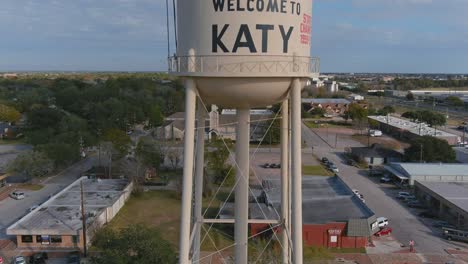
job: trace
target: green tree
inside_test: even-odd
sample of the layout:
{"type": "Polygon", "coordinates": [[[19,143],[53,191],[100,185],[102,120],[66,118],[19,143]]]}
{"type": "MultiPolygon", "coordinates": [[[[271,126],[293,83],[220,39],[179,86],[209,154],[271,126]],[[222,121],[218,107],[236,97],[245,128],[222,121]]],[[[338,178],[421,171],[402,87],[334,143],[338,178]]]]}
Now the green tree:
{"type": "Polygon", "coordinates": [[[141,225],[132,225],[119,231],[109,228],[101,229],[96,235],[94,241],[94,245],[98,250],[99,254],[91,258],[91,263],[96,264],[126,264],[130,263],[147,264],[162,263],[169,264],[177,262],[177,256],[174,250],[168,241],[164,240],[157,229],[148,227],[141,225]]]}
{"type": "Polygon", "coordinates": [[[455,96],[448,96],[450,97],[446,97],[448,98],[446,99],[449,104],[456,107],[461,107],[465,105],[463,100],[459,97],[455,96]]]}
{"type": "Polygon", "coordinates": [[[406,94],[406,99],[409,101],[414,101],[415,99],[414,94],[410,92],[408,92],[407,96],[406,94]]]}
{"type": "MultiPolygon", "coordinates": [[[[227,163],[230,154],[229,149],[233,147],[232,141],[227,139],[223,141],[222,139],[215,139],[210,142],[207,146],[205,153],[205,158],[207,162],[207,167],[209,171],[213,176],[213,182],[220,185],[226,176],[232,178],[233,174],[227,175],[229,171],[233,172],[232,168],[227,163]],[[224,141],[226,144],[225,146],[224,141]]],[[[228,179],[228,184],[233,183],[232,179],[228,179]]]]}
{"type": "Polygon", "coordinates": [[[411,145],[405,151],[405,160],[412,162],[419,162],[421,159],[421,153],[422,155],[422,160],[425,162],[441,162],[448,163],[456,161],[456,153],[448,143],[448,142],[442,139],[437,138],[430,136],[423,136],[411,141],[411,145]]]}
{"type": "Polygon", "coordinates": [[[265,130],[267,130],[262,143],[265,144],[276,144],[280,143],[281,135],[280,119],[275,119],[272,124],[269,122],[264,122],[263,125],[265,130]]]}
{"type": "Polygon", "coordinates": [[[154,140],[146,138],[141,138],[138,143],[135,152],[137,156],[141,161],[144,165],[155,168],[155,169],[159,169],[161,164],[164,162],[164,151],[160,143],[154,140]]]}
{"type": "Polygon", "coordinates": [[[12,161],[8,164],[7,171],[11,173],[16,173],[27,176],[28,178],[39,177],[45,176],[54,170],[54,164],[52,160],[48,158],[48,157],[45,153],[37,151],[29,151],[19,155],[12,161]]]}
{"type": "Polygon", "coordinates": [[[119,129],[113,128],[109,129],[104,132],[104,140],[107,141],[111,142],[115,150],[122,156],[126,155],[127,154],[131,144],[131,140],[129,136],[123,131],[119,129]]]}
{"type": "Polygon", "coordinates": [[[0,121],[12,122],[16,122],[20,120],[21,116],[21,115],[15,108],[2,104],[0,104],[0,121]]]}
{"type": "Polygon", "coordinates": [[[155,128],[153,127],[158,127],[162,125],[164,121],[164,117],[160,108],[158,105],[155,105],[151,107],[148,118],[149,122],[149,126],[155,128]]]}
{"type": "Polygon", "coordinates": [[[384,107],[378,111],[379,116],[380,115],[384,115],[385,116],[389,114],[395,113],[396,111],[394,107],[392,106],[386,106],[384,107]]]}

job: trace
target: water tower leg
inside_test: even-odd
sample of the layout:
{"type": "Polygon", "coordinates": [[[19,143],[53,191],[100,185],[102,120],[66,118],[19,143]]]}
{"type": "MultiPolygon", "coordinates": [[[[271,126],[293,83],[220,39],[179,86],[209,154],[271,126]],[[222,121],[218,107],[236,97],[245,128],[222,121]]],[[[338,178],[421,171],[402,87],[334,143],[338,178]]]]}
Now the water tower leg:
{"type": "Polygon", "coordinates": [[[236,178],[238,182],[236,187],[235,194],[235,263],[240,264],[248,263],[248,215],[249,203],[248,199],[249,193],[249,155],[250,133],[250,109],[238,109],[237,114],[236,149],[236,161],[238,165],[236,172],[236,178]]]}
{"type": "Polygon", "coordinates": [[[197,132],[195,164],[195,202],[194,209],[195,221],[194,232],[195,232],[193,244],[193,255],[192,260],[197,261],[200,259],[200,244],[202,217],[203,182],[204,170],[204,158],[205,124],[205,109],[201,103],[199,103],[197,111],[197,132]]]}
{"type": "Polygon", "coordinates": [[[196,85],[193,79],[189,78],[185,81],[186,95],[185,124],[184,146],[183,173],[182,202],[180,234],[179,264],[190,264],[190,247],[191,225],[191,214],[193,187],[193,174],[194,152],[194,139],[195,121],[196,99],[196,85]]]}
{"type": "Polygon", "coordinates": [[[288,189],[289,181],[288,177],[289,171],[289,155],[288,151],[289,141],[289,104],[288,99],[285,99],[282,104],[281,134],[281,200],[281,212],[283,224],[282,231],[282,244],[283,248],[282,255],[282,264],[289,264],[289,222],[289,198],[288,189]]]}
{"type": "Polygon", "coordinates": [[[302,158],[301,154],[302,150],[301,131],[301,84],[300,80],[296,78],[293,82],[291,89],[292,119],[291,126],[292,124],[292,193],[292,235],[293,257],[293,264],[303,264],[303,250],[302,227],[302,158]]]}

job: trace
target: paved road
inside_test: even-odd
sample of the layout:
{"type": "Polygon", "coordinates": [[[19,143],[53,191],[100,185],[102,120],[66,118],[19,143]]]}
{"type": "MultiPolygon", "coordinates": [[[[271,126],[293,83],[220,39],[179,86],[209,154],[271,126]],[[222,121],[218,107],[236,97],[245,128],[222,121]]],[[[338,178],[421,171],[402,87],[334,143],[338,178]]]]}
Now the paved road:
{"type": "MultiPolygon", "coordinates": [[[[353,189],[358,189],[364,196],[367,205],[376,213],[377,217],[384,216],[388,218],[394,230],[393,235],[400,243],[407,244],[409,240],[413,239],[416,243],[416,250],[421,253],[447,254],[443,249],[450,248],[454,248],[455,245],[441,238],[438,231],[429,227],[422,222],[423,220],[416,216],[418,210],[411,210],[398,201],[394,197],[398,190],[390,188],[390,185],[381,185],[376,179],[372,179],[367,176],[365,172],[351,166],[345,165],[341,157],[344,147],[349,147],[349,142],[342,140],[337,149],[332,149],[320,138],[309,129],[305,127],[302,128],[303,139],[308,146],[314,145],[314,152],[320,157],[325,156],[336,164],[340,170],[340,175],[347,184],[353,189]]],[[[456,246],[463,245],[456,243],[456,246]]],[[[355,141],[354,145],[359,144],[355,141]]]]}
{"type": "Polygon", "coordinates": [[[92,156],[85,160],[65,170],[53,177],[47,179],[43,181],[44,188],[38,191],[25,191],[26,199],[18,201],[8,198],[0,202],[0,239],[4,239],[8,237],[6,234],[6,229],[16,221],[25,215],[30,207],[42,203],[47,200],[49,196],[57,193],[77,179],[80,176],[81,172],[90,169],[96,162],[97,158],[92,156]]]}

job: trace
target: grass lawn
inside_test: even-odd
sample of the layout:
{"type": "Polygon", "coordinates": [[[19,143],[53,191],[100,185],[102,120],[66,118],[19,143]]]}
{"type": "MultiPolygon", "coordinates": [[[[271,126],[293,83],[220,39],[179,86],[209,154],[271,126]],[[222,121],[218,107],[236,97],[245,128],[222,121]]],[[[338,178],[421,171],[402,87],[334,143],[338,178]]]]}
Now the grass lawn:
{"type": "Polygon", "coordinates": [[[313,166],[303,166],[302,171],[303,169],[303,175],[323,176],[333,176],[333,174],[322,166],[320,165],[317,165],[313,166]]]}
{"type": "Polygon", "coordinates": [[[391,138],[381,137],[370,137],[366,135],[353,135],[352,138],[357,141],[366,146],[367,146],[370,141],[370,146],[377,143],[387,148],[398,150],[402,148],[403,147],[408,147],[403,142],[403,144],[396,140],[391,138]]]}
{"type": "Polygon", "coordinates": [[[27,190],[36,191],[40,190],[45,186],[38,184],[22,184],[18,186],[18,189],[22,189],[27,190]]]}
{"type": "Polygon", "coordinates": [[[22,139],[18,139],[10,140],[0,139],[0,145],[12,145],[25,144],[25,142],[24,138],[20,138],[22,139]]]}
{"type": "Polygon", "coordinates": [[[321,122],[317,123],[313,121],[305,121],[304,123],[310,128],[350,128],[352,127],[351,123],[339,122],[321,122]]]}
{"type": "MultiPolygon", "coordinates": [[[[137,196],[133,195],[127,202],[114,219],[110,222],[109,227],[119,229],[132,225],[139,224],[155,227],[159,229],[163,238],[171,242],[174,246],[178,246],[181,202],[176,193],[172,191],[149,191],[137,196]]],[[[216,228],[211,228],[210,235],[215,242],[218,249],[231,245],[234,242],[216,228]]],[[[215,249],[210,239],[207,237],[202,246],[202,250],[211,251],[215,249]]],[[[209,225],[205,225],[205,229],[209,229],[209,225]]],[[[202,239],[204,235],[202,228],[202,239]]]]}

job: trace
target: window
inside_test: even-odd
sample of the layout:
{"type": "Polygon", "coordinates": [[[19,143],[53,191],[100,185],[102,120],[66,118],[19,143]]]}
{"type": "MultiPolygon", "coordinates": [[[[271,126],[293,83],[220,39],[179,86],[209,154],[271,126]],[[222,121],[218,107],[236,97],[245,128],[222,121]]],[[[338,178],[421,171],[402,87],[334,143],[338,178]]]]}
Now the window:
{"type": "Polygon", "coordinates": [[[32,243],[33,241],[33,236],[31,235],[22,235],[21,237],[21,241],[24,243],[32,243]]]}
{"type": "Polygon", "coordinates": [[[40,235],[36,236],[36,239],[37,243],[42,243],[40,244],[46,245],[50,244],[50,237],[47,235],[40,235]]]}
{"type": "Polygon", "coordinates": [[[73,236],[72,237],[72,242],[75,243],[79,243],[80,241],[79,240],[79,236],[75,235],[73,236]]]}
{"type": "Polygon", "coordinates": [[[56,236],[57,235],[53,236],[50,236],[50,239],[51,243],[62,243],[62,237],[60,236],[56,236]]]}

